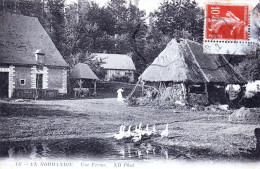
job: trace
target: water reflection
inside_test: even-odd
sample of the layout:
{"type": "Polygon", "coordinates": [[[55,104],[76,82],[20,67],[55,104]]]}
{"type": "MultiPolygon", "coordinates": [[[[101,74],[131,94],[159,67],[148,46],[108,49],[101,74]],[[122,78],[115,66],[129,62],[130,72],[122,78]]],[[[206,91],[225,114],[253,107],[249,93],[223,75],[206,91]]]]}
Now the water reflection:
{"type": "Polygon", "coordinates": [[[66,139],[56,140],[34,141],[23,141],[5,142],[1,142],[0,147],[0,158],[18,158],[20,157],[32,159],[48,159],[59,158],[82,159],[97,159],[122,160],[133,159],[137,160],[148,159],[159,159],[157,160],[166,159],[199,159],[203,158],[212,159],[221,159],[223,156],[217,156],[213,154],[211,149],[203,148],[189,148],[172,146],[168,146],[168,147],[156,144],[152,141],[148,141],[139,143],[123,142],[119,142],[113,139],[86,138],[88,139],[66,139]]]}
{"type": "Polygon", "coordinates": [[[59,158],[93,158],[116,159],[150,159],[155,157],[165,159],[169,159],[167,148],[162,147],[153,145],[150,143],[141,143],[137,144],[133,143],[117,142],[112,139],[105,139],[90,138],[88,139],[71,139],[55,140],[35,141],[5,142],[0,145],[0,158],[18,158],[20,157],[32,159],[59,158]]]}
{"type": "Polygon", "coordinates": [[[156,157],[159,158],[164,159],[168,159],[169,157],[168,152],[168,148],[157,145],[153,145],[150,143],[143,143],[139,144],[129,143],[125,143],[124,145],[120,144],[118,144],[114,147],[119,150],[119,154],[122,159],[133,159],[131,158],[138,159],[151,159],[156,157]]]}

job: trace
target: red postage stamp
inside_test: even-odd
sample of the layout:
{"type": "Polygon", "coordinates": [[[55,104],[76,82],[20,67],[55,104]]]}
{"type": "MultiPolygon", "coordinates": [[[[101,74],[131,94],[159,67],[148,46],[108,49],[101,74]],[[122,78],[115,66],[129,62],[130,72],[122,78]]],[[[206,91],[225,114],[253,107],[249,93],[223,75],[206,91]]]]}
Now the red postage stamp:
{"type": "Polygon", "coordinates": [[[248,40],[249,34],[249,7],[246,5],[242,5],[222,4],[207,4],[206,9],[206,22],[205,24],[206,28],[204,38],[210,40],[248,40]]]}

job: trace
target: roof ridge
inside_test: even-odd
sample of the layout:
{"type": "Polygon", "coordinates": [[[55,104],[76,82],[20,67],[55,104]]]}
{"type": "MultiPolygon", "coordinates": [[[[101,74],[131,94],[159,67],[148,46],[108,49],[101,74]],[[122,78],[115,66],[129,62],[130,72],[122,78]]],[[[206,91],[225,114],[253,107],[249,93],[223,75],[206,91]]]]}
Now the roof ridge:
{"type": "MultiPolygon", "coordinates": [[[[227,63],[234,73],[238,75],[239,77],[245,81],[246,81],[243,76],[242,76],[240,72],[238,73],[234,68],[227,60],[223,55],[220,55],[227,63]]],[[[239,81],[241,80],[236,77],[238,81],[239,79],[239,81]]]]}
{"type": "Polygon", "coordinates": [[[194,54],[193,53],[193,52],[190,47],[188,43],[187,44],[187,45],[190,51],[192,56],[193,56],[195,63],[199,68],[199,69],[206,80],[208,82],[210,82],[208,78],[202,69],[197,60],[194,54]]]}
{"type": "Polygon", "coordinates": [[[37,19],[38,21],[38,17],[25,15],[22,14],[18,14],[9,12],[5,12],[1,11],[0,14],[1,15],[5,15],[16,16],[29,18],[33,19],[37,19]]]}

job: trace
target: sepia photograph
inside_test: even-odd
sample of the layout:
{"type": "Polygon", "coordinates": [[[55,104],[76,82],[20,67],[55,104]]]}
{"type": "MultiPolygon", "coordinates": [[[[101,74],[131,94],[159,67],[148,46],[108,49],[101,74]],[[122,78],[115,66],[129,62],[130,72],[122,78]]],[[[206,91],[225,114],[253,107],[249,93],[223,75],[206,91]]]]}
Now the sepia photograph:
{"type": "Polygon", "coordinates": [[[84,0],[0,0],[0,169],[44,169],[48,168],[63,169],[79,168],[84,169],[119,169],[167,168],[220,169],[260,169],[260,5],[259,0],[84,0]]]}

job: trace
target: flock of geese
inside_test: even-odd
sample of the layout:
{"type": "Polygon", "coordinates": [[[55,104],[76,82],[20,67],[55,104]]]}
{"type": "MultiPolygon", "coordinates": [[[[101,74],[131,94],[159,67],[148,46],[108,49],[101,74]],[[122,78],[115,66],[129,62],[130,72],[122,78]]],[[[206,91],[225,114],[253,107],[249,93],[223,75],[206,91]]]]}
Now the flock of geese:
{"type": "Polygon", "coordinates": [[[137,124],[134,130],[131,130],[132,126],[131,125],[129,126],[127,131],[125,131],[126,126],[125,125],[121,125],[118,133],[114,134],[114,138],[117,140],[129,139],[134,142],[138,142],[142,140],[144,138],[150,138],[151,136],[155,136],[168,137],[169,133],[168,132],[168,122],[166,125],[165,130],[163,130],[160,134],[156,131],[155,124],[153,125],[153,129],[149,131],[149,126],[147,123],[145,130],[142,129],[142,123],[140,123],[138,127],[137,124]]]}

